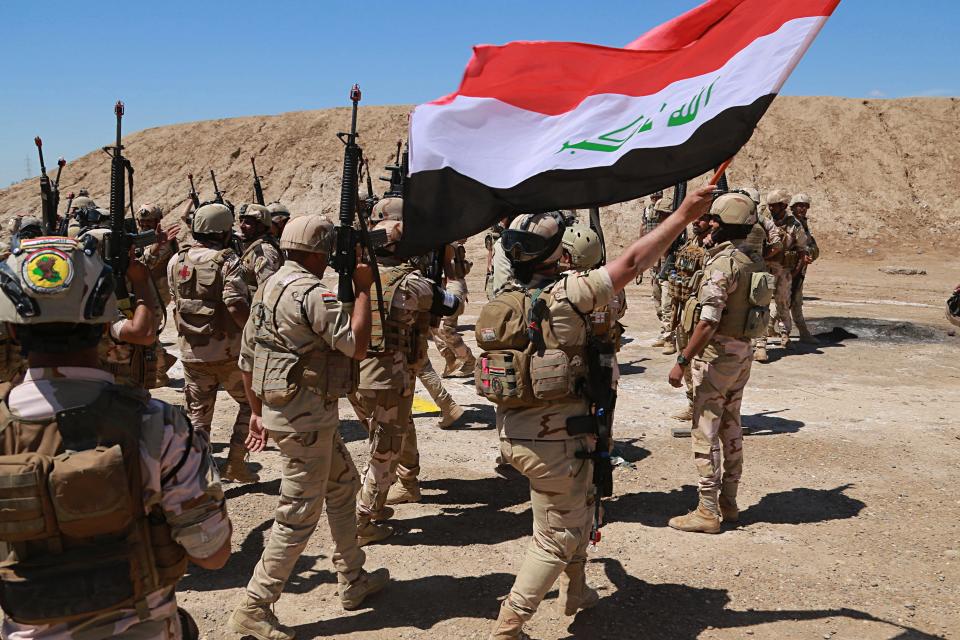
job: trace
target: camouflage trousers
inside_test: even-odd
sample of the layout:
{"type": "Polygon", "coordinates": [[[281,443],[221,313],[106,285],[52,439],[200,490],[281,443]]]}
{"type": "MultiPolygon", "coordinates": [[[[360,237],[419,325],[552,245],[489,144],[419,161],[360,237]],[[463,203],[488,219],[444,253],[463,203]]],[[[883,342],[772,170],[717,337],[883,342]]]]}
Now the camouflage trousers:
{"type": "Polygon", "coordinates": [[[661,325],[660,336],[664,338],[668,343],[673,342],[675,338],[676,316],[677,311],[676,306],[676,301],[671,292],[670,286],[666,283],[662,283],[661,292],[660,311],[658,315],[661,320],[661,325]]]}
{"type": "Polygon", "coordinates": [[[650,269],[651,291],[651,297],[654,303],[655,308],[658,320],[662,320],[662,308],[663,288],[658,277],[658,272],[654,269],[650,269]]]}
{"type": "Polygon", "coordinates": [[[586,438],[552,441],[500,440],[500,452],[503,460],[529,479],[533,517],[533,536],[506,602],[522,619],[527,620],[534,614],[543,598],[561,575],[583,569],[593,516],[594,491],[592,481],[592,461],[576,458],[576,452],[590,449],[586,438]]]}
{"type": "Polygon", "coordinates": [[[713,352],[713,356],[695,358],[691,364],[693,393],[692,447],[699,478],[699,489],[701,496],[715,496],[723,485],[736,486],[741,477],[743,456],[742,445],[742,429],[740,409],[744,390],[750,375],[752,360],[752,349],[749,341],[729,340],[722,344],[711,343],[705,353],[713,352]]]}
{"type": "MultiPolygon", "coordinates": [[[[692,366],[684,368],[683,377],[686,395],[690,407],[692,408],[693,404],[692,366]]],[[[676,330],[676,343],[678,352],[683,352],[689,341],[690,336],[685,332],[681,326],[678,326],[676,330]]]]}
{"type": "MultiPolygon", "coordinates": [[[[788,339],[792,330],[791,313],[792,273],[788,270],[780,268],[770,268],[775,277],[775,290],[773,303],[773,309],[767,334],[778,335],[783,339],[788,339]]],[[[764,335],[756,339],[757,347],[766,348],[768,335],[764,335]]]]}
{"type": "Polygon", "coordinates": [[[258,603],[273,603],[279,599],[287,581],[316,528],[325,506],[334,550],[332,561],[341,581],[352,581],[358,577],[365,561],[365,554],[356,543],[356,494],[360,484],[354,463],[336,428],[305,432],[268,432],[280,451],[283,465],[279,501],[270,535],[246,589],[248,596],[258,603]]]}
{"type": "MultiPolygon", "coordinates": [[[[443,317],[440,322],[440,326],[432,330],[433,336],[440,353],[449,365],[457,361],[468,363],[475,360],[470,348],[465,344],[458,328],[460,315],[464,312],[464,306],[462,302],[455,315],[443,317]]],[[[467,291],[465,285],[458,281],[452,280],[448,282],[447,290],[454,295],[461,296],[465,303],[467,291]]]]}
{"type": "Polygon", "coordinates": [[[248,431],[251,412],[245,393],[241,373],[235,359],[215,362],[183,362],[185,384],[184,389],[188,413],[194,427],[210,433],[217,396],[218,387],[222,386],[225,391],[240,405],[233,426],[230,444],[244,444],[248,431]]]}
{"type": "Polygon", "coordinates": [[[368,432],[370,456],[367,466],[362,475],[362,483],[357,503],[357,514],[368,515],[378,512],[384,507],[389,489],[398,477],[398,467],[404,453],[405,471],[408,480],[411,473],[414,478],[419,471],[419,454],[415,453],[416,459],[412,459],[411,446],[413,452],[417,452],[412,416],[413,393],[398,389],[375,390],[361,389],[351,399],[361,423],[368,432]]]}
{"type": "Polygon", "coordinates": [[[443,385],[441,378],[433,367],[429,359],[430,358],[426,358],[424,364],[417,374],[418,378],[433,400],[440,409],[443,416],[449,415],[456,403],[450,394],[443,385]]]}
{"type": "Polygon", "coordinates": [[[805,269],[795,276],[793,280],[790,307],[793,323],[797,328],[801,336],[806,336],[810,335],[803,312],[803,290],[806,272],[805,269]]]}

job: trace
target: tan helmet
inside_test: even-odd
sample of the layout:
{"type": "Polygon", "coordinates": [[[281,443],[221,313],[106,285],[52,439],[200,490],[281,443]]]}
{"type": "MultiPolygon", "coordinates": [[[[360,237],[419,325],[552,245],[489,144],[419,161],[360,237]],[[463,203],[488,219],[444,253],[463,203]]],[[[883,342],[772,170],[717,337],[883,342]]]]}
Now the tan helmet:
{"type": "Polygon", "coordinates": [[[163,216],[163,209],[158,205],[144,204],[136,211],[136,219],[141,221],[150,220],[160,220],[163,216]]]}
{"type": "Polygon", "coordinates": [[[403,202],[401,198],[393,197],[389,197],[378,201],[373,208],[370,217],[370,222],[375,224],[385,220],[402,221],[402,214],[403,202]]]}
{"type": "Polygon", "coordinates": [[[598,265],[602,257],[602,250],[599,235],[587,225],[577,223],[567,227],[563,234],[562,246],[570,255],[570,262],[572,267],[579,270],[592,269],[598,265]]]}
{"type": "Polygon", "coordinates": [[[272,220],[272,214],[269,208],[265,206],[257,204],[243,204],[239,210],[239,218],[253,218],[265,226],[269,227],[272,220]]]}
{"type": "Polygon", "coordinates": [[[202,206],[193,214],[192,231],[196,233],[222,233],[232,231],[234,221],[232,212],[226,205],[217,203],[211,203],[202,206]]]}
{"type": "Polygon", "coordinates": [[[42,236],[43,226],[43,222],[39,217],[31,215],[25,215],[15,220],[19,220],[19,224],[17,226],[18,231],[22,233],[26,229],[32,227],[40,230],[42,236]]]}
{"type": "Polygon", "coordinates": [[[16,253],[10,255],[0,266],[0,321],[22,325],[57,323],[103,324],[116,320],[118,313],[113,276],[92,246],[96,242],[92,239],[85,243],[63,237],[41,237],[22,241],[16,253]]]}
{"type": "Polygon", "coordinates": [[[549,213],[539,213],[537,214],[523,214],[516,217],[502,234],[501,241],[504,251],[513,264],[546,264],[558,261],[562,255],[563,228],[556,215],[549,213]]]}
{"type": "Polygon", "coordinates": [[[789,204],[790,208],[797,204],[805,204],[809,206],[811,204],[811,200],[810,196],[804,193],[798,193],[790,200],[789,204]]]}
{"type": "Polygon", "coordinates": [[[654,210],[662,216],[666,216],[672,214],[674,211],[673,202],[673,198],[662,198],[654,204],[654,210]]]}
{"type": "Polygon", "coordinates": [[[328,255],[333,251],[336,234],[334,225],[327,217],[317,214],[308,214],[294,217],[287,223],[283,230],[280,241],[280,249],[286,249],[328,255]]]}
{"type": "Polygon", "coordinates": [[[751,187],[742,187],[737,190],[746,194],[753,200],[755,204],[759,206],[761,199],[760,193],[758,189],[751,187]]]}
{"type": "Polygon", "coordinates": [[[752,225],[757,223],[757,210],[756,205],[750,197],[737,192],[728,192],[717,197],[711,205],[710,214],[718,217],[723,224],[738,225],[752,225]]]}
{"type": "Polygon", "coordinates": [[[291,213],[289,209],[278,201],[276,201],[271,203],[267,206],[273,218],[282,218],[280,217],[291,218],[291,213]]]}
{"type": "Polygon", "coordinates": [[[776,188],[767,193],[766,200],[767,205],[776,204],[781,203],[785,205],[789,204],[790,200],[790,195],[784,188],[776,188]]]}
{"type": "Polygon", "coordinates": [[[98,207],[93,199],[85,195],[80,195],[72,200],[71,205],[71,209],[92,208],[98,207]]]}

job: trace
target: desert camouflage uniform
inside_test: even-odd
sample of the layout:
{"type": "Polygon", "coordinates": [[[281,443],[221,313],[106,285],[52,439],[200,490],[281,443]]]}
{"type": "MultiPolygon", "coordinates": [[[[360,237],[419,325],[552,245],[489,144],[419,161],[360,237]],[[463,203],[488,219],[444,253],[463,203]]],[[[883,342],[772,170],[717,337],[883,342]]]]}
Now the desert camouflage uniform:
{"type": "MultiPolygon", "coordinates": [[[[415,438],[411,413],[416,374],[426,356],[425,341],[419,338],[419,334],[426,334],[429,323],[429,310],[432,306],[435,283],[423,276],[410,264],[381,269],[381,281],[385,282],[398,277],[390,306],[386,313],[388,323],[409,327],[413,332],[405,348],[376,351],[371,350],[361,364],[359,388],[355,398],[357,413],[370,438],[370,459],[362,475],[363,481],[357,504],[358,527],[363,527],[383,510],[390,486],[397,480],[397,469],[405,440],[415,438]]],[[[412,443],[408,442],[407,471],[403,486],[415,487],[419,463],[410,453],[412,443]]],[[[378,312],[374,311],[374,325],[379,323],[378,312]]]]}
{"type": "MultiPolygon", "coordinates": [[[[650,268],[649,273],[651,281],[651,295],[655,308],[658,320],[663,322],[663,290],[659,276],[662,265],[662,257],[650,268]]],[[[642,216],[642,223],[643,235],[650,233],[659,225],[659,214],[655,207],[658,201],[653,201],[645,207],[642,216]]]]}
{"type": "MultiPolygon", "coordinates": [[[[143,419],[140,444],[144,508],[160,507],[175,540],[190,556],[206,559],[218,551],[230,537],[230,525],[218,474],[210,456],[208,441],[201,433],[192,433],[187,420],[180,410],[158,400],[149,400],[143,419]],[[191,449],[183,465],[178,468],[187,447],[191,449]]],[[[146,595],[146,610],[123,609],[69,623],[35,626],[18,624],[7,618],[3,620],[2,637],[11,639],[60,640],[171,640],[182,638],[174,587],[167,587],[146,595]]],[[[82,367],[30,368],[23,383],[12,390],[8,399],[10,413],[15,417],[33,422],[52,421],[59,411],[87,404],[114,380],[112,376],[100,370],[82,367]]],[[[6,440],[5,449],[13,446],[13,440],[6,440]]]]}
{"type": "Polygon", "coordinates": [[[470,263],[465,259],[464,246],[462,242],[453,243],[455,257],[453,261],[455,273],[447,279],[446,290],[461,299],[462,303],[455,314],[441,319],[439,327],[433,330],[434,339],[439,351],[446,363],[444,374],[450,374],[459,363],[462,370],[472,370],[475,363],[475,358],[469,347],[465,344],[458,328],[460,315],[464,312],[468,291],[465,278],[470,268],[470,263]]]}
{"type": "MultiPolygon", "coordinates": [[[[790,304],[792,289],[793,271],[806,251],[806,236],[801,225],[792,214],[786,213],[779,222],[775,221],[781,233],[782,251],[766,261],[767,270],[774,275],[776,282],[774,300],[775,310],[771,317],[769,334],[775,333],[780,336],[782,345],[787,345],[792,327],[791,321],[790,304]]],[[[765,349],[768,336],[762,336],[756,340],[756,347],[765,349]]]]}
{"type": "MultiPolygon", "coordinates": [[[[671,283],[671,307],[677,319],[675,332],[677,350],[682,352],[688,344],[690,336],[684,329],[679,317],[684,304],[689,297],[698,293],[692,290],[694,273],[703,269],[703,264],[705,253],[703,242],[706,235],[701,236],[691,233],[690,238],[678,253],[678,268],[676,277],[671,283]]],[[[691,407],[693,402],[693,389],[691,368],[687,367],[684,371],[683,377],[688,401],[691,407]]]]}
{"type": "Polygon", "coordinates": [[[513,267],[503,248],[502,239],[498,238],[493,245],[493,255],[491,265],[492,271],[487,290],[487,295],[488,299],[492,299],[503,287],[508,282],[513,279],[513,267]]]}
{"type": "MultiPolygon", "coordinates": [[[[247,287],[243,280],[241,264],[235,253],[228,249],[223,250],[199,246],[193,246],[180,252],[168,265],[168,278],[175,303],[178,307],[184,303],[191,305],[198,301],[189,297],[184,298],[179,290],[181,281],[195,276],[190,272],[195,270],[210,279],[209,285],[218,281],[222,283],[222,295],[215,302],[216,311],[209,315],[210,334],[203,336],[185,335],[181,329],[178,341],[184,369],[185,384],[184,389],[189,416],[195,427],[210,433],[218,389],[221,385],[240,406],[232,429],[231,444],[242,446],[247,436],[250,414],[250,408],[245,395],[242,377],[237,365],[241,339],[241,328],[237,327],[227,309],[229,305],[249,300],[247,287]],[[193,266],[186,264],[184,260],[189,260],[193,266]]],[[[198,295],[194,289],[192,296],[198,295]]]]}
{"type": "MultiPolygon", "coordinates": [[[[425,358],[422,366],[417,373],[417,377],[429,394],[436,405],[440,408],[442,419],[445,420],[452,418],[459,410],[459,406],[444,386],[440,376],[434,368],[429,358],[425,358]]],[[[399,466],[404,467],[403,455],[399,466]]],[[[427,345],[423,345],[423,348],[426,352],[427,345]]],[[[398,466],[398,475],[401,469],[398,466]]]]}
{"type": "Polygon", "coordinates": [[[753,261],[753,270],[763,270],[762,257],[744,242],[735,245],[728,242],[707,250],[703,278],[698,297],[700,304],[700,319],[721,325],[703,352],[692,360],[693,408],[692,446],[699,477],[699,490],[702,506],[719,515],[718,498],[735,500],[742,469],[742,429],[740,411],[744,388],[750,376],[753,352],[749,339],[724,333],[722,317],[732,309],[730,303],[746,304],[733,297],[734,292],[740,295],[742,286],[749,288],[749,273],[730,259],[736,252],[742,252],[753,261]],[[732,269],[720,268],[723,262],[735,265],[732,269]]]}
{"type": "Polygon", "coordinates": [[[171,296],[167,274],[167,266],[170,260],[177,252],[177,243],[172,240],[162,244],[152,244],[144,248],[142,255],[139,259],[150,271],[152,279],[156,287],[156,292],[164,309],[171,303],[171,296]]]}
{"type": "Polygon", "coordinates": [[[284,261],[277,241],[269,234],[265,234],[247,243],[241,258],[243,278],[252,297],[260,285],[283,265],[284,261]]]}
{"type": "Polygon", "coordinates": [[[256,393],[257,358],[266,358],[266,354],[297,354],[310,374],[303,374],[286,401],[263,396],[262,424],[279,448],[283,465],[279,501],[272,530],[261,557],[246,588],[247,596],[257,604],[277,602],[297,561],[307,545],[325,506],[334,549],[332,559],[341,586],[359,578],[366,557],[356,541],[356,497],[360,482],[354,463],[339,433],[338,400],[356,380],[355,364],[350,359],[358,349],[351,325],[352,303],[340,303],[322,281],[297,263],[289,260],[258,289],[244,332],[239,367],[253,374],[256,393]],[[266,339],[258,333],[257,324],[266,327],[266,339]],[[342,391],[331,388],[340,384],[342,391]]]}
{"type": "MultiPolygon", "coordinates": [[[[528,620],[561,574],[565,574],[572,590],[586,589],[584,571],[593,513],[594,495],[592,461],[576,457],[578,452],[592,451],[594,445],[588,436],[569,436],[565,425],[568,417],[589,415],[590,411],[586,398],[569,398],[552,402],[548,405],[516,408],[497,407],[496,418],[502,459],[529,479],[533,514],[533,537],[514,584],[503,606],[511,609],[524,621],[528,620]]],[[[551,286],[552,298],[546,313],[552,329],[566,348],[583,347],[587,341],[587,327],[582,314],[589,314],[611,303],[614,295],[612,282],[606,269],[601,267],[587,272],[567,275],[551,286]]],[[[551,283],[534,277],[528,288],[538,288],[551,283]]]]}
{"type": "MultiPolygon", "coordinates": [[[[807,337],[811,335],[806,323],[803,311],[803,290],[808,264],[803,264],[799,272],[794,276],[792,290],[790,307],[792,319],[801,337],[807,337]]],[[[819,247],[810,231],[807,220],[796,218],[801,225],[805,236],[807,253],[813,262],[820,257],[819,247]]]]}

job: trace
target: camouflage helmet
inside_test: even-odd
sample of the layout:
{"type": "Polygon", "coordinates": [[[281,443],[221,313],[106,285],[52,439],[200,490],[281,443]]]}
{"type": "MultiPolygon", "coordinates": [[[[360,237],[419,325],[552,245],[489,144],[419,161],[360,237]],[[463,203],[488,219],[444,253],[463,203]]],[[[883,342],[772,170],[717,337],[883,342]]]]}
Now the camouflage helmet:
{"type": "Polygon", "coordinates": [[[370,219],[371,223],[378,223],[385,220],[402,221],[402,212],[403,202],[401,198],[393,197],[389,197],[378,201],[374,206],[371,212],[370,219]]]}
{"type": "Polygon", "coordinates": [[[253,218],[265,226],[269,227],[272,221],[272,214],[269,208],[265,206],[257,204],[242,204],[239,210],[239,218],[253,218]]]}
{"type": "Polygon", "coordinates": [[[328,255],[333,251],[336,234],[334,225],[326,216],[315,214],[308,214],[292,218],[284,227],[280,241],[280,249],[286,249],[328,255]]]}
{"type": "Polygon", "coordinates": [[[710,210],[710,215],[717,216],[723,224],[734,225],[752,225],[757,223],[757,210],[756,205],[750,197],[737,192],[728,192],[717,197],[712,204],[710,210]]]}
{"type": "Polygon", "coordinates": [[[96,208],[97,206],[93,199],[85,195],[80,195],[72,200],[71,205],[71,209],[96,208]]]}
{"type": "Polygon", "coordinates": [[[16,251],[0,264],[0,321],[21,325],[58,323],[104,324],[116,319],[118,310],[115,294],[115,284],[112,272],[103,262],[96,251],[97,240],[91,238],[83,243],[64,237],[42,237],[23,240],[16,251]]]}
{"type": "Polygon", "coordinates": [[[152,220],[160,220],[163,216],[163,209],[158,205],[147,204],[145,203],[136,211],[136,219],[141,221],[152,220]]]}
{"type": "Polygon", "coordinates": [[[195,233],[222,233],[232,231],[234,219],[231,210],[226,205],[217,203],[210,203],[202,206],[193,214],[192,231],[195,233]]]}
{"type": "Polygon", "coordinates": [[[797,204],[805,204],[809,206],[811,204],[811,200],[810,196],[804,193],[799,193],[794,195],[790,201],[788,206],[792,207],[797,204]]]}
{"type": "Polygon", "coordinates": [[[666,198],[662,198],[654,204],[654,211],[663,215],[671,215],[674,211],[673,200],[666,198]]]}
{"type": "Polygon", "coordinates": [[[270,203],[267,207],[271,214],[272,218],[291,218],[291,213],[289,209],[278,201],[270,203]]]}
{"type": "Polygon", "coordinates": [[[566,228],[561,244],[570,256],[570,263],[573,268],[578,270],[591,269],[598,265],[602,257],[602,250],[599,235],[587,225],[577,223],[566,228]]]}
{"type": "Polygon", "coordinates": [[[785,205],[789,204],[790,200],[790,194],[785,189],[777,188],[767,193],[766,200],[768,205],[781,203],[785,205]]]}
{"type": "Polygon", "coordinates": [[[546,264],[558,261],[562,254],[562,243],[564,227],[556,215],[547,213],[523,214],[516,217],[502,234],[501,241],[505,253],[513,264],[546,264]]]}

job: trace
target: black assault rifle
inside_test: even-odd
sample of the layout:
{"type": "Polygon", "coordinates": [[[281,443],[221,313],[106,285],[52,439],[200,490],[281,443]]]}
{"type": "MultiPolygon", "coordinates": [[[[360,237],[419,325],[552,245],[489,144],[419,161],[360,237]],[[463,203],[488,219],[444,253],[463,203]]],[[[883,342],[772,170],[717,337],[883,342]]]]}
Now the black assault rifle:
{"type": "Polygon", "coordinates": [[[200,207],[200,198],[195,186],[193,173],[189,173],[187,177],[189,181],[190,187],[189,197],[192,203],[195,210],[200,207]]]}
{"type": "Polygon", "coordinates": [[[62,170],[66,163],[64,158],[59,158],[56,179],[52,182],[46,172],[42,146],[42,140],[38,135],[34,140],[38,150],[41,172],[40,182],[41,190],[43,228],[46,235],[55,235],[57,231],[57,212],[59,204],[59,181],[62,170]]]}
{"type": "Polygon", "coordinates": [[[126,188],[125,177],[130,176],[130,199],[132,204],[132,177],[133,169],[129,161],[122,154],[123,146],[121,142],[122,118],[124,114],[124,104],[119,100],[113,109],[116,116],[116,138],[115,145],[103,148],[111,157],[109,224],[110,233],[105,248],[106,260],[114,275],[118,305],[122,313],[129,317],[133,310],[133,298],[127,290],[126,277],[131,246],[140,249],[156,242],[156,234],[153,230],[137,233],[134,219],[126,219],[126,188]]]}
{"type": "Polygon", "coordinates": [[[210,171],[210,175],[214,190],[215,194],[214,201],[221,204],[225,204],[222,190],[220,192],[216,179],[215,173],[212,168],[210,171]]]}
{"type": "Polygon", "coordinates": [[[261,182],[256,170],[255,157],[250,157],[253,173],[253,183],[255,199],[256,203],[262,206],[265,206],[265,198],[261,182]]]}
{"type": "MultiPolygon", "coordinates": [[[[359,243],[364,248],[373,273],[378,300],[383,300],[382,287],[376,261],[375,248],[386,243],[386,232],[374,234],[368,231],[368,224],[359,201],[359,171],[363,161],[362,149],[357,143],[357,126],[358,104],[361,99],[360,87],[356,83],[351,89],[349,95],[352,105],[350,133],[339,132],[337,136],[345,146],[338,223],[336,230],[335,252],[333,258],[332,265],[339,275],[337,299],[342,302],[354,302],[353,276],[356,266],[356,247],[359,243]]],[[[381,303],[380,308],[381,323],[385,326],[385,311],[381,303]]]]}
{"type": "Polygon", "coordinates": [[[405,179],[408,169],[408,160],[409,156],[408,151],[405,147],[402,140],[398,140],[395,164],[384,166],[390,173],[390,177],[381,176],[380,179],[390,183],[388,191],[384,195],[384,197],[403,197],[403,191],[405,179]]]}

